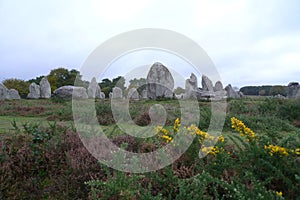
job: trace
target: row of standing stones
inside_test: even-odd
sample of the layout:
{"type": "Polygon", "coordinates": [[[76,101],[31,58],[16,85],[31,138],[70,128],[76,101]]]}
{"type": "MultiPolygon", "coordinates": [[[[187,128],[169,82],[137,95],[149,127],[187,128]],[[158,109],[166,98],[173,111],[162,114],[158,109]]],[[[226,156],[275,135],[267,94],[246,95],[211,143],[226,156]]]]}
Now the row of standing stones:
{"type": "MultiPolygon", "coordinates": [[[[167,67],[157,61],[151,67],[148,73],[146,81],[146,88],[139,94],[136,88],[130,88],[127,95],[127,99],[151,99],[155,100],[159,98],[167,98],[188,99],[204,99],[217,100],[229,98],[239,98],[243,97],[243,94],[234,90],[230,84],[224,88],[222,82],[218,81],[214,84],[207,76],[203,75],[201,82],[202,88],[198,88],[198,78],[192,73],[185,83],[185,93],[178,95],[174,95],[174,79],[167,67]]],[[[83,87],[73,86],[62,86],[54,91],[54,95],[61,98],[71,98],[82,99],[93,98],[104,99],[105,95],[94,77],[90,83],[87,89],[83,87]]],[[[31,83],[29,87],[29,93],[27,98],[32,99],[46,98],[46,99],[51,97],[51,88],[46,76],[41,80],[39,86],[35,83],[31,83]]],[[[18,91],[14,89],[8,89],[2,84],[0,84],[0,100],[7,99],[20,99],[18,91]]],[[[288,85],[287,94],[287,98],[300,98],[300,86],[298,82],[293,82],[288,85]]],[[[124,98],[122,90],[118,87],[114,87],[112,91],[109,95],[109,98],[124,98]]]]}

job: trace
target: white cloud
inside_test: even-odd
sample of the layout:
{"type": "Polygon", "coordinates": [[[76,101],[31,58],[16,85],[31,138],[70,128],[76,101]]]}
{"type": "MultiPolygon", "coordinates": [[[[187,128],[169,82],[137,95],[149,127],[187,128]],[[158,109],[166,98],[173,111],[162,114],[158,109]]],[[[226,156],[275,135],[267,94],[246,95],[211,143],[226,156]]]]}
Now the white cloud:
{"type": "Polygon", "coordinates": [[[96,0],[93,2],[94,6],[94,7],[93,11],[96,16],[100,17],[105,20],[112,21],[124,21],[133,19],[134,17],[138,17],[138,16],[145,8],[155,1],[153,0],[108,0],[110,1],[104,0],[96,0]]]}

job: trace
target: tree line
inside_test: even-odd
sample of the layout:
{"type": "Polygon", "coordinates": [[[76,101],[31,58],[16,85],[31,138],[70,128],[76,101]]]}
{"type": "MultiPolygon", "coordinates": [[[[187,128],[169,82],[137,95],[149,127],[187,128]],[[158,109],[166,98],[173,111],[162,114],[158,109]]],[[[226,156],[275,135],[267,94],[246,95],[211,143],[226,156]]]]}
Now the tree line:
{"type": "MultiPolygon", "coordinates": [[[[31,83],[39,84],[43,77],[47,77],[50,84],[52,93],[53,91],[62,86],[69,85],[74,85],[76,79],[76,85],[88,88],[90,82],[82,79],[82,75],[80,75],[80,72],[75,69],[69,70],[61,67],[56,69],[51,70],[49,74],[45,76],[40,76],[33,79],[27,80],[18,79],[14,78],[6,79],[2,82],[8,89],[15,89],[19,91],[19,95],[23,98],[26,98],[29,92],[29,87],[31,83]]],[[[121,88],[125,93],[125,95],[130,88],[136,88],[141,95],[142,90],[145,89],[146,79],[142,78],[137,79],[135,78],[129,81],[128,87],[125,87],[125,77],[119,76],[111,80],[107,78],[103,79],[99,84],[101,91],[105,93],[106,97],[108,97],[110,92],[112,92],[112,88],[117,87],[121,88]]]]}
{"type": "Polygon", "coordinates": [[[268,85],[266,86],[246,86],[241,88],[240,91],[245,95],[265,96],[272,96],[280,94],[280,95],[285,96],[287,95],[287,86],[278,85],[270,86],[272,85],[268,85]]]}

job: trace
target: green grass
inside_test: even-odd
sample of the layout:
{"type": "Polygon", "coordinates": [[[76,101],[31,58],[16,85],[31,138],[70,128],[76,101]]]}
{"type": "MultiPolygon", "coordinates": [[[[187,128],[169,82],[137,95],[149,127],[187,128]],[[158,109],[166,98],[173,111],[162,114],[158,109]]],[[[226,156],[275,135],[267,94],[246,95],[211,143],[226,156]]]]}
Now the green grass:
{"type": "MultiPolygon", "coordinates": [[[[0,157],[0,181],[1,187],[0,197],[18,197],[60,199],[67,198],[71,195],[73,199],[83,199],[89,196],[94,198],[121,199],[131,198],[150,199],[276,199],[294,199],[300,195],[297,189],[300,185],[299,158],[291,153],[287,156],[276,155],[272,156],[264,149],[264,145],[276,145],[290,149],[300,148],[300,130],[297,126],[300,119],[300,100],[283,100],[261,97],[247,97],[243,99],[233,99],[228,101],[227,114],[222,134],[225,138],[225,142],[217,146],[231,152],[229,154],[209,155],[201,159],[198,158],[200,147],[196,139],[184,155],[173,164],[159,171],[142,174],[134,174],[119,172],[100,164],[89,154],[72,128],[72,105],[70,101],[50,100],[36,100],[0,101],[0,133],[9,133],[0,135],[1,140],[0,157]],[[260,137],[260,142],[249,143],[237,132],[231,129],[230,117],[238,117],[260,137]],[[13,131],[13,120],[21,130],[13,131]],[[276,195],[278,191],[283,191],[283,197],[276,195]],[[27,123],[26,129],[21,128],[27,123]]],[[[147,152],[157,148],[158,142],[163,142],[162,138],[155,140],[156,136],[148,139],[125,137],[131,130],[135,130],[136,125],[121,124],[126,131],[116,125],[113,118],[109,100],[96,100],[96,113],[102,129],[106,136],[118,144],[127,144],[126,148],[133,149],[133,152],[147,152]]],[[[156,101],[142,100],[129,102],[129,111],[134,122],[147,125],[147,120],[142,121],[147,115],[149,108],[156,104],[163,105],[167,113],[166,129],[172,132],[174,120],[181,115],[178,100],[156,101]]],[[[200,113],[199,128],[205,131],[210,123],[210,103],[206,101],[199,101],[200,113]]]]}

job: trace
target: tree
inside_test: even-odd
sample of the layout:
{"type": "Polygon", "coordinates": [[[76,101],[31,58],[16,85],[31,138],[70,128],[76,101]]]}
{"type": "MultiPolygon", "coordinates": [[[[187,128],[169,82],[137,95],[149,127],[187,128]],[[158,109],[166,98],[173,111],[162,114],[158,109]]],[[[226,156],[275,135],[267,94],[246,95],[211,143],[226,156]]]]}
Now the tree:
{"type": "Polygon", "coordinates": [[[101,89],[101,91],[105,93],[106,97],[109,97],[109,93],[113,91],[111,90],[115,87],[119,87],[124,93],[125,88],[126,90],[125,83],[125,78],[121,76],[116,77],[118,78],[113,78],[112,81],[110,79],[106,78],[102,80],[99,84],[99,85],[101,89]]]}
{"type": "Polygon", "coordinates": [[[174,91],[174,93],[178,95],[184,93],[185,93],[185,89],[181,88],[182,87],[177,87],[174,91]]]}
{"type": "Polygon", "coordinates": [[[25,98],[26,98],[29,92],[29,87],[30,83],[26,81],[19,79],[15,79],[11,78],[13,79],[7,79],[3,81],[3,84],[9,89],[14,89],[18,90],[20,97],[25,98]]]}
{"type": "Polygon", "coordinates": [[[146,79],[144,78],[138,78],[140,79],[135,78],[129,81],[129,85],[127,89],[128,90],[132,88],[136,88],[139,94],[142,94],[142,92],[146,87],[146,79]]]}
{"type": "Polygon", "coordinates": [[[80,72],[74,69],[73,69],[70,71],[67,70],[69,69],[61,68],[56,68],[58,69],[53,69],[47,77],[49,82],[51,86],[51,90],[53,91],[62,86],[69,85],[74,85],[74,84],[76,77],[78,78],[77,80],[79,81],[77,85],[83,84],[83,82],[81,79],[81,77],[80,72]]]}
{"type": "Polygon", "coordinates": [[[125,88],[126,90],[125,83],[125,78],[121,76],[117,76],[119,77],[113,79],[112,82],[112,88],[115,87],[119,87],[124,93],[125,88]]]}
{"type": "Polygon", "coordinates": [[[283,96],[284,96],[288,95],[286,93],[286,87],[284,86],[279,85],[275,85],[274,87],[273,85],[270,91],[270,95],[274,96],[279,94],[283,96]]]}
{"type": "Polygon", "coordinates": [[[39,84],[42,78],[46,76],[38,76],[40,77],[36,77],[35,79],[31,79],[27,81],[30,83],[34,83],[39,84]]]}

